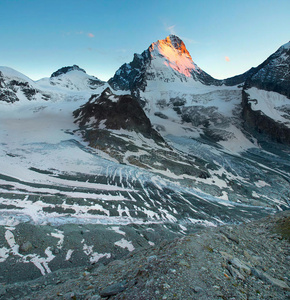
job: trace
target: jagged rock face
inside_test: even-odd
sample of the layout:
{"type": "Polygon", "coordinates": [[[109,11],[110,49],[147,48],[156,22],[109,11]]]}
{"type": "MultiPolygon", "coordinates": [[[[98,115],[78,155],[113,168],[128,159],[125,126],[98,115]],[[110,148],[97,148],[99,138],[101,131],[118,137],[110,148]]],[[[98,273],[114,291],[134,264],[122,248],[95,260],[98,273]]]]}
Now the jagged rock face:
{"type": "Polygon", "coordinates": [[[209,176],[207,172],[198,160],[193,162],[187,158],[177,153],[170,147],[153,127],[150,121],[144,112],[137,99],[129,95],[124,95],[118,96],[113,94],[108,87],[100,96],[93,95],[87,103],[79,109],[74,111],[74,115],[84,137],[89,143],[91,147],[101,150],[120,162],[148,169],[154,168],[163,171],[169,170],[177,175],[184,174],[192,175],[203,178],[207,178],[209,176]]]}
{"type": "Polygon", "coordinates": [[[246,80],[243,92],[242,106],[243,108],[243,115],[247,129],[251,131],[255,129],[258,133],[265,134],[277,141],[283,143],[290,144],[290,87],[290,42],[281,47],[273,54],[255,69],[252,75],[246,80]],[[287,97],[280,96],[282,95],[287,97]]]}
{"type": "Polygon", "coordinates": [[[124,64],[118,69],[113,78],[109,79],[108,83],[116,90],[127,90],[132,92],[133,94],[138,95],[138,90],[144,91],[146,84],[146,75],[145,77],[147,67],[150,63],[150,56],[148,50],[146,50],[140,55],[138,54],[134,54],[134,58],[132,62],[128,64],[126,63],[124,64]]]}
{"type": "Polygon", "coordinates": [[[79,109],[74,112],[75,117],[80,126],[84,126],[88,124],[92,127],[96,128],[103,127],[107,129],[119,130],[122,129],[137,132],[148,138],[152,138],[159,142],[163,141],[160,135],[152,128],[151,123],[141,107],[137,100],[130,95],[124,95],[118,96],[112,93],[110,89],[108,88],[98,97],[94,94],[87,103],[79,109]]]}
{"type": "Polygon", "coordinates": [[[65,74],[71,71],[75,70],[80,71],[86,73],[86,71],[85,70],[80,68],[79,66],[75,65],[71,66],[63,67],[59,69],[53,73],[52,73],[51,77],[56,77],[60,75],[65,74]]]}
{"type": "Polygon", "coordinates": [[[255,72],[246,80],[245,87],[247,89],[251,87],[255,87],[259,89],[276,92],[286,96],[290,99],[290,46],[290,42],[280,47],[274,54],[273,54],[255,69],[255,72]]]}
{"type": "Polygon", "coordinates": [[[114,77],[109,80],[109,84],[115,89],[118,90],[118,89],[131,91],[134,95],[138,96],[138,90],[144,91],[148,80],[160,80],[164,82],[172,82],[176,81],[185,82],[191,79],[202,83],[206,85],[221,85],[222,81],[214,79],[195,64],[192,59],[182,40],[173,34],[164,39],[151,44],[148,49],[141,54],[134,54],[134,58],[132,62],[121,66],[119,70],[115,73],[114,77]]]}
{"type": "Polygon", "coordinates": [[[217,80],[208,74],[195,64],[183,41],[178,37],[174,35],[170,35],[164,39],[151,44],[148,49],[141,54],[135,54],[132,62],[124,64],[120,67],[112,78],[107,82],[116,90],[124,90],[131,91],[132,94],[140,98],[140,91],[144,91],[147,85],[147,82],[157,80],[167,83],[178,82],[187,82],[191,80],[207,85],[222,86],[220,85],[232,86],[244,83],[247,78],[253,73],[253,68],[243,74],[223,80],[217,80]]]}
{"type": "Polygon", "coordinates": [[[157,142],[165,143],[162,137],[153,129],[150,121],[144,112],[137,100],[130,95],[124,95],[118,96],[112,93],[110,89],[108,88],[98,97],[94,94],[87,103],[79,109],[74,112],[75,117],[80,126],[84,126],[89,124],[91,128],[103,128],[116,130],[125,129],[123,130],[134,131],[140,133],[145,137],[154,139],[157,142]]]}
{"type": "MultiPolygon", "coordinates": [[[[242,91],[242,105],[243,107],[242,114],[245,121],[245,126],[248,131],[255,134],[255,131],[260,134],[265,135],[280,143],[289,144],[290,146],[290,128],[284,124],[276,121],[266,115],[262,112],[258,110],[258,111],[253,110],[251,106],[253,101],[249,100],[249,95],[246,91],[242,91]]],[[[289,116],[289,111],[288,114],[289,116]]]]}

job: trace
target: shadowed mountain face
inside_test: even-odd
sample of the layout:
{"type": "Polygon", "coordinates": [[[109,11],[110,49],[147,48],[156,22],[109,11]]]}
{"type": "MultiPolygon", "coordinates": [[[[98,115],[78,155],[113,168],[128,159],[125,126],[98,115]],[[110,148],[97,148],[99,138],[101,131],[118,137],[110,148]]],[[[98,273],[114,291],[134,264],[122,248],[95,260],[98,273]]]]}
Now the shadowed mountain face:
{"type": "Polygon", "coordinates": [[[93,95],[87,103],[73,113],[79,126],[83,136],[88,141],[90,146],[105,152],[115,159],[122,163],[132,164],[146,169],[169,170],[176,174],[180,174],[184,172],[195,176],[207,178],[208,174],[203,166],[197,162],[193,163],[185,156],[176,152],[168,145],[160,134],[153,128],[151,123],[136,98],[129,95],[119,95],[113,94],[109,88],[102,92],[100,96],[93,95]]]}
{"type": "Polygon", "coordinates": [[[75,65],[74,65],[72,66],[63,67],[59,69],[53,73],[52,72],[51,78],[59,76],[67,73],[71,71],[75,71],[75,70],[85,73],[87,72],[85,70],[80,68],[79,66],[75,65]]]}
{"type": "Polygon", "coordinates": [[[247,130],[260,133],[270,137],[275,140],[281,143],[290,144],[290,42],[281,47],[254,70],[254,73],[246,79],[242,96],[243,116],[247,130]]]}
{"type": "Polygon", "coordinates": [[[74,112],[75,117],[80,126],[84,126],[89,124],[91,128],[95,128],[119,130],[122,129],[129,131],[134,131],[141,134],[145,137],[154,139],[158,143],[165,143],[161,136],[153,129],[150,121],[144,112],[137,100],[130,95],[124,95],[118,96],[112,93],[108,87],[100,96],[92,95],[87,103],[79,109],[74,112]]]}
{"type": "Polygon", "coordinates": [[[257,67],[252,75],[247,78],[245,85],[246,89],[253,87],[264,90],[269,91],[276,92],[280,94],[284,95],[290,99],[290,41],[288,43],[280,47],[275,53],[270,56],[261,64],[257,67]]]}

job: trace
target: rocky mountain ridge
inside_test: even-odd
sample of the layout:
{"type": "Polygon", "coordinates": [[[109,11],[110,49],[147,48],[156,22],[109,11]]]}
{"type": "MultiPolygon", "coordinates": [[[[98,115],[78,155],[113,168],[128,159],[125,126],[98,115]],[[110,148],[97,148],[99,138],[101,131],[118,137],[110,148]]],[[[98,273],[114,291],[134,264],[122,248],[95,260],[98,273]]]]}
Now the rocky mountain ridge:
{"type": "Polygon", "coordinates": [[[290,99],[290,42],[280,47],[274,54],[273,54],[267,58],[264,62],[254,69],[251,75],[246,80],[244,86],[242,95],[243,117],[248,130],[255,131],[269,136],[281,143],[290,144],[290,99]],[[276,94],[285,96],[281,104],[281,97],[276,94]],[[259,90],[264,92],[257,93],[259,90]],[[268,101],[272,98],[272,101],[268,101]]]}
{"type": "Polygon", "coordinates": [[[290,98],[290,74],[289,70],[290,64],[290,41],[280,47],[277,51],[268,57],[265,61],[255,68],[253,73],[245,81],[245,89],[248,89],[252,87],[268,91],[276,92],[290,98]]]}

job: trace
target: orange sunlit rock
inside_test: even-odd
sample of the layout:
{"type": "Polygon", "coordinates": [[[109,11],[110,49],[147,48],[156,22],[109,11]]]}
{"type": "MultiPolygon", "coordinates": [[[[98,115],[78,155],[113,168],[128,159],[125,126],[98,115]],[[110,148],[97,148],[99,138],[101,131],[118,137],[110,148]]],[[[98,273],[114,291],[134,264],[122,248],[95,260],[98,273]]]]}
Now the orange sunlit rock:
{"type": "Polygon", "coordinates": [[[156,54],[163,56],[165,60],[163,64],[186,76],[187,77],[191,77],[193,71],[200,73],[199,68],[195,65],[184,43],[177,37],[173,35],[170,35],[163,40],[159,40],[155,43],[151,44],[149,51],[156,54]]]}

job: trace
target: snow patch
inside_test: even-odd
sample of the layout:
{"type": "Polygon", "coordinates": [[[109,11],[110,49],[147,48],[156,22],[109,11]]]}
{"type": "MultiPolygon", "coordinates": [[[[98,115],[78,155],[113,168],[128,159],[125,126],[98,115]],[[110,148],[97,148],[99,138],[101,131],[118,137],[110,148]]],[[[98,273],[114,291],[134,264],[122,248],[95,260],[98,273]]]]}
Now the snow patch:
{"type": "Polygon", "coordinates": [[[123,239],[120,240],[114,243],[115,245],[125,249],[127,248],[130,252],[134,250],[135,248],[132,243],[132,242],[127,240],[123,238],[123,239]]]}

